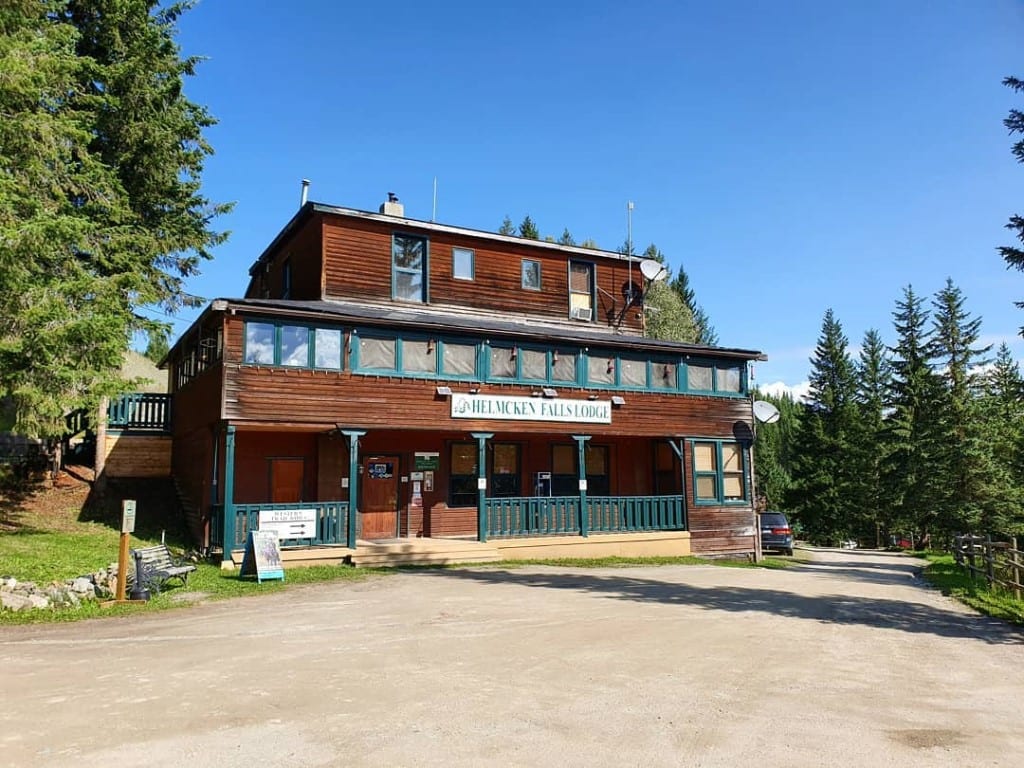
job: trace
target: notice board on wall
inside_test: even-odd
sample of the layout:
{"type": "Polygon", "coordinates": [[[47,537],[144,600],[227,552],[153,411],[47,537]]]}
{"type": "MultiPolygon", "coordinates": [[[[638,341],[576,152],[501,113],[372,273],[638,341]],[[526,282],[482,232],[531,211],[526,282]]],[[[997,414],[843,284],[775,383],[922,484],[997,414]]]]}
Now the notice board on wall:
{"type": "Polygon", "coordinates": [[[240,577],[256,576],[258,582],[265,580],[284,580],[284,572],[279,545],[278,537],[275,531],[268,530],[264,531],[257,530],[248,532],[246,547],[241,568],[240,577]]]}

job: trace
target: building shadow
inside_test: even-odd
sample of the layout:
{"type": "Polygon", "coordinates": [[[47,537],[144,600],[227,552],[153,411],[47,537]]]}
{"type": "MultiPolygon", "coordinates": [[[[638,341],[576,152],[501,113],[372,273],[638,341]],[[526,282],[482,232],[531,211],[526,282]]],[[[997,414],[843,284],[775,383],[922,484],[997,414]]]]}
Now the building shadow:
{"type": "Polygon", "coordinates": [[[614,575],[530,570],[450,569],[423,572],[424,577],[443,578],[489,584],[501,584],[532,588],[563,590],[599,596],[606,599],[682,606],[701,610],[734,613],[761,613],[834,625],[860,625],[872,628],[971,640],[997,645],[1024,645],[1024,631],[1002,621],[975,614],[965,614],[903,600],[834,594],[818,596],[808,596],[780,589],[729,586],[703,587],[629,575],[614,575]]]}

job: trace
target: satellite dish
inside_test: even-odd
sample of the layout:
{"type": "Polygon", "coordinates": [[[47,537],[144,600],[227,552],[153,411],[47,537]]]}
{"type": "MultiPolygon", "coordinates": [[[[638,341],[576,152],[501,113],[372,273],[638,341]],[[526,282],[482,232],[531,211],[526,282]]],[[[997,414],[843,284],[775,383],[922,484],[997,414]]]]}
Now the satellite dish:
{"type": "Polygon", "coordinates": [[[780,412],[772,403],[762,400],[758,400],[753,402],[753,412],[756,419],[763,423],[769,424],[777,422],[780,418],[780,412]]]}
{"type": "Polygon", "coordinates": [[[666,279],[669,271],[663,264],[653,259],[645,259],[640,262],[639,268],[644,277],[652,282],[666,279]]]}

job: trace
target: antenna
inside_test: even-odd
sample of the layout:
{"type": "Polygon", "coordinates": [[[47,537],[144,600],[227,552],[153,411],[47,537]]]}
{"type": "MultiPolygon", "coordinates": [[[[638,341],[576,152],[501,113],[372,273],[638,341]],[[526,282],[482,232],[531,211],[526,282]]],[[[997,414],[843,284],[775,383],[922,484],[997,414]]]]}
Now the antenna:
{"type": "Polygon", "coordinates": [[[628,282],[630,286],[629,296],[625,299],[627,307],[631,305],[634,299],[632,285],[633,285],[632,276],[632,246],[631,223],[631,218],[634,205],[633,201],[627,201],[627,248],[628,270],[628,282]]]}
{"type": "Polygon", "coordinates": [[[437,177],[435,176],[433,180],[433,198],[432,215],[431,220],[432,222],[436,221],[437,199],[437,177]]]}

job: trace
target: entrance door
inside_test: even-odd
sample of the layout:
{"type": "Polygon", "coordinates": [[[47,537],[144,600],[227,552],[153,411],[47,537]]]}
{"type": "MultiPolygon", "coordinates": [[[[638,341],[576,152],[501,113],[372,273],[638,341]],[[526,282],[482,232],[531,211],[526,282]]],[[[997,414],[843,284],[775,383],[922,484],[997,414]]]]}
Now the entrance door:
{"type": "Polygon", "coordinates": [[[397,456],[371,456],[364,459],[363,467],[361,501],[359,506],[361,518],[361,537],[365,539],[393,538],[397,536],[399,474],[399,462],[397,456]]]}
{"type": "Polygon", "coordinates": [[[284,459],[270,459],[270,468],[271,502],[276,503],[294,503],[302,501],[304,472],[304,460],[300,458],[288,458],[284,459]]]}

